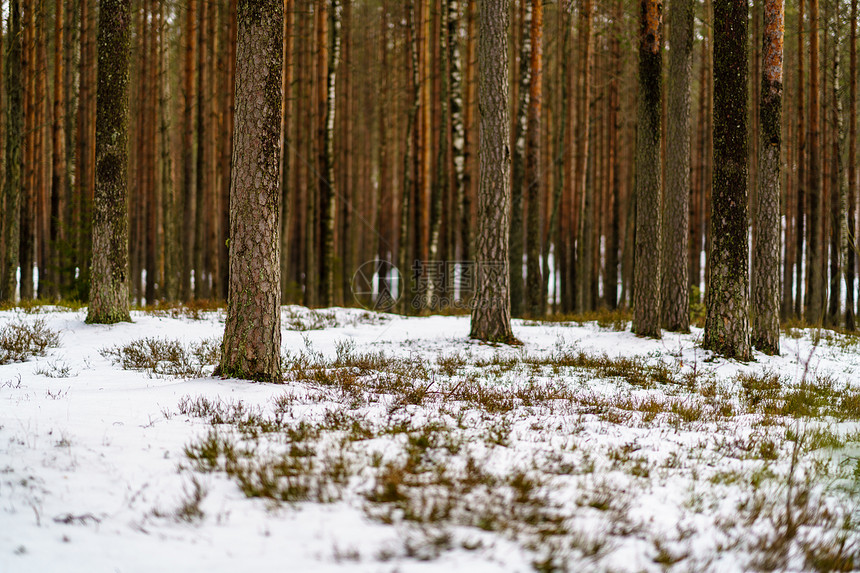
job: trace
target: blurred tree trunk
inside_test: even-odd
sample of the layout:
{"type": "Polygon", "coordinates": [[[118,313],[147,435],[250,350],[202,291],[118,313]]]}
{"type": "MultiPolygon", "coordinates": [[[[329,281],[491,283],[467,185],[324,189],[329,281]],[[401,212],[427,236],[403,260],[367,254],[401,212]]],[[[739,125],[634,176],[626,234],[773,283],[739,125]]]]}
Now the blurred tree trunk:
{"type": "Polygon", "coordinates": [[[3,280],[0,284],[0,301],[14,302],[18,285],[17,274],[19,255],[20,210],[23,163],[23,91],[21,17],[21,0],[11,0],[9,8],[8,49],[6,64],[6,88],[8,96],[6,131],[5,181],[4,228],[5,250],[2,254],[3,280]]]}

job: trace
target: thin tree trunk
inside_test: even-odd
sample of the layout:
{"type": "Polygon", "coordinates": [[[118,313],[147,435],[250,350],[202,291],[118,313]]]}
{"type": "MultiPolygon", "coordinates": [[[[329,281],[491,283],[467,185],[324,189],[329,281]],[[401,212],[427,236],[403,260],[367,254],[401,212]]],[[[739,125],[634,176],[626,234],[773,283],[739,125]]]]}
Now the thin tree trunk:
{"type": "Polygon", "coordinates": [[[848,155],[847,216],[847,236],[848,250],[846,258],[846,297],[845,328],[851,331],[856,330],[855,317],[855,287],[857,242],[856,238],[857,234],[857,155],[856,151],[857,143],[857,116],[856,112],[857,98],[857,0],[851,0],[849,76],[849,113],[848,117],[849,125],[848,133],[849,149],[848,155]]]}
{"type": "Polygon", "coordinates": [[[543,80],[543,0],[532,0],[532,18],[530,34],[531,43],[530,72],[530,87],[527,124],[526,161],[526,180],[528,210],[527,221],[526,253],[527,257],[526,306],[527,315],[535,317],[542,315],[543,301],[545,294],[541,274],[540,257],[542,234],[540,199],[543,185],[540,166],[541,156],[540,138],[541,132],[541,110],[543,103],[542,90],[543,80]]]}
{"type": "Polygon", "coordinates": [[[809,166],[807,191],[809,196],[809,223],[807,252],[808,304],[806,315],[807,322],[814,325],[819,324],[823,317],[825,299],[824,278],[822,271],[824,256],[823,233],[823,202],[821,182],[820,94],[819,37],[819,7],[818,0],[810,0],[810,75],[809,98],[809,166]]]}
{"type": "Polygon", "coordinates": [[[15,301],[18,283],[17,276],[19,249],[21,182],[23,167],[23,93],[21,19],[21,0],[10,0],[8,37],[9,43],[6,66],[6,88],[8,96],[6,134],[5,179],[4,183],[5,193],[4,218],[5,252],[3,252],[3,281],[0,285],[0,302],[15,301]]]}

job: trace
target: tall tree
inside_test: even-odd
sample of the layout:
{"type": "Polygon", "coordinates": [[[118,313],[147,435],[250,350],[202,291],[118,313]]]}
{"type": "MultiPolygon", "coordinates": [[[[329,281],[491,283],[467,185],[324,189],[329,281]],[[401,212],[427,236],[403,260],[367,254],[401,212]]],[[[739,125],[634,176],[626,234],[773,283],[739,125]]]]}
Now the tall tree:
{"type": "Polygon", "coordinates": [[[89,323],[113,323],[121,321],[130,321],[128,289],[128,237],[127,176],[128,154],[127,148],[131,17],[130,0],[101,0],[98,23],[98,65],[96,129],[96,182],[93,218],[93,251],[90,302],[87,319],[89,323]]]}
{"type": "Polygon", "coordinates": [[[478,62],[479,88],[479,106],[481,142],[479,157],[480,165],[480,183],[478,201],[478,231],[475,267],[477,286],[471,320],[471,337],[479,340],[508,343],[515,342],[511,326],[510,295],[508,256],[511,151],[509,146],[508,57],[507,33],[509,18],[507,0],[483,0],[479,16],[478,62]]]}
{"type": "Polygon", "coordinates": [[[759,169],[756,217],[758,231],[753,253],[752,332],[752,344],[758,349],[768,354],[779,354],[780,270],[780,176],[782,85],[783,68],[784,0],[764,0],[763,64],[762,70],[759,113],[760,117],[760,136],[759,169]]]}
{"type": "Polygon", "coordinates": [[[540,164],[541,156],[540,142],[541,130],[541,119],[543,75],[543,0],[532,0],[532,18],[530,30],[531,49],[530,60],[530,87],[527,120],[527,134],[525,160],[525,178],[527,193],[527,218],[526,253],[527,257],[526,310],[529,316],[537,317],[542,313],[544,293],[540,261],[542,230],[540,202],[542,183],[540,164]]]}
{"type": "Polygon", "coordinates": [[[690,123],[693,35],[695,3],[691,0],[674,0],[670,8],[670,40],[667,130],[667,163],[662,254],[662,326],[670,331],[689,332],[689,305],[687,256],[689,232],[690,158],[690,123]]]}
{"type": "Polygon", "coordinates": [[[661,165],[661,97],[662,69],[661,38],[662,2],[658,0],[641,0],[640,9],[639,62],[639,91],[636,170],[636,236],[633,332],[643,336],[660,338],[661,278],[661,193],[662,188],[661,165]]]}
{"type": "Polygon", "coordinates": [[[4,227],[5,243],[5,251],[2,255],[3,280],[0,284],[0,301],[14,301],[16,296],[19,247],[21,180],[23,168],[23,88],[22,65],[21,0],[11,0],[9,10],[8,45],[6,69],[6,89],[8,94],[6,132],[5,204],[4,211],[5,223],[4,227]]]}
{"type": "Polygon", "coordinates": [[[283,54],[283,0],[240,0],[237,9],[236,97],[234,166],[230,194],[230,261],[227,316],[218,375],[265,381],[280,381],[280,243],[279,239],[281,200],[279,180],[282,91],[281,71],[283,54]]]}
{"type": "Polygon", "coordinates": [[[726,0],[714,3],[714,160],[711,220],[710,272],[708,277],[706,326],[703,346],[725,356],[745,360],[750,358],[748,272],[747,160],[747,93],[748,11],[747,0],[726,0]]]}
{"type": "Polygon", "coordinates": [[[807,190],[808,200],[807,262],[806,266],[807,278],[807,296],[806,321],[811,324],[818,324],[823,317],[826,293],[824,288],[825,280],[823,273],[824,249],[823,220],[823,201],[821,181],[821,137],[820,114],[819,16],[819,0],[810,0],[809,11],[810,26],[809,97],[809,129],[808,150],[809,164],[807,190]]]}
{"type": "Polygon", "coordinates": [[[857,0],[851,0],[850,32],[849,51],[849,110],[848,119],[849,123],[848,136],[849,145],[848,164],[848,182],[847,191],[848,195],[847,224],[847,235],[848,251],[846,259],[846,301],[845,324],[846,329],[855,330],[855,287],[857,242],[856,238],[857,228],[857,188],[856,163],[857,119],[856,115],[857,91],[857,0]]]}

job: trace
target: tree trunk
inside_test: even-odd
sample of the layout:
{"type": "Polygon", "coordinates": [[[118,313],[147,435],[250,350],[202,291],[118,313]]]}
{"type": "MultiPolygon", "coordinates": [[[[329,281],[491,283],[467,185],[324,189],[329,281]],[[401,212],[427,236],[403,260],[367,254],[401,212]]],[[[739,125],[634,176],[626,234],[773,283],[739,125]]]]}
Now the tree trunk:
{"type": "Polygon", "coordinates": [[[670,331],[689,332],[689,304],[687,255],[689,226],[690,162],[690,120],[694,11],[695,7],[692,0],[675,0],[671,8],[669,80],[667,129],[668,147],[666,193],[665,198],[662,255],[662,291],[661,295],[663,327],[670,331]]]}
{"type": "Polygon", "coordinates": [[[857,0],[851,0],[849,78],[849,112],[848,119],[849,123],[848,138],[849,143],[848,164],[848,178],[847,191],[848,197],[847,222],[847,236],[848,250],[846,258],[846,298],[845,325],[846,329],[851,331],[855,330],[855,291],[857,240],[856,241],[857,225],[856,213],[857,209],[857,183],[856,166],[857,118],[856,113],[857,91],[857,0]]]}
{"type": "Polygon", "coordinates": [[[183,113],[182,145],[183,185],[181,195],[182,258],[183,264],[180,286],[180,298],[186,301],[191,298],[191,276],[194,263],[195,211],[194,138],[195,65],[197,0],[189,0],[187,5],[184,35],[183,85],[184,108],[183,113]]]}
{"type": "Polygon", "coordinates": [[[543,301],[545,295],[541,275],[540,256],[542,237],[542,229],[540,199],[543,185],[540,166],[541,154],[540,142],[541,128],[541,120],[543,72],[542,36],[543,28],[543,0],[532,0],[532,18],[530,34],[531,45],[530,64],[530,87],[527,124],[526,159],[526,182],[528,210],[527,219],[526,253],[527,257],[526,313],[534,318],[542,315],[543,301]]]}
{"type": "Polygon", "coordinates": [[[752,331],[751,338],[753,346],[767,354],[779,355],[780,269],[780,184],[781,122],[783,63],[784,0],[764,0],[764,13],[763,60],[761,83],[760,122],[759,185],[756,212],[758,232],[753,254],[752,331]]]}
{"type": "Polygon", "coordinates": [[[331,3],[327,12],[329,34],[326,40],[328,44],[328,59],[325,90],[322,102],[325,106],[321,112],[324,118],[321,144],[320,169],[322,176],[320,183],[322,249],[320,273],[320,297],[319,301],[322,306],[328,307],[334,305],[334,289],[335,285],[334,268],[334,258],[335,254],[334,233],[337,188],[335,179],[334,156],[334,135],[336,108],[336,78],[340,57],[340,18],[338,5],[340,0],[324,0],[331,3]]]}
{"type": "Polygon", "coordinates": [[[480,130],[481,134],[479,206],[476,269],[477,286],[472,314],[471,337],[479,340],[506,343],[515,342],[511,327],[508,252],[511,151],[509,147],[508,68],[507,34],[509,17],[507,0],[483,0],[479,17],[480,34],[478,44],[480,130]]]}
{"type": "Polygon", "coordinates": [[[512,316],[521,317],[523,312],[525,283],[523,278],[524,232],[524,207],[525,163],[527,120],[531,80],[530,81],[531,39],[530,35],[532,16],[531,0],[522,0],[520,7],[520,22],[516,22],[513,27],[520,42],[519,46],[514,48],[518,53],[519,67],[517,77],[513,80],[514,96],[516,104],[513,126],[512,150],[511,227],[509,239],[509,257],[512,316]]]}
{"type": "Polygon", "coordinates": [[[21,15],[21,0],[11,0],[8,35],[9,41],[6,69],[6,88],[8,96],[7,113],[5,187],[4,225],[5,249],[3,256],[3,281],[0,285],[0,301],[15,301],[18,283],[16,275],[19,261],[21,181],[23,166],[23,97],[21,15]]]}
{"type": "Polygon", "coordinates": [[[803,269],[806,220],[805,216],[806,208],[806,188],[808,183],[806,173],[806,116],[805,112],[804,35],[804,12],[805,0],[800,0],[798,6],[797,79],[797,162],[795,226],[795,259],[796,269],[795,280],[796,288],[794,298],[794,317],[801,318],[808,286],[805,282],[803,269]]]}
{"type": "Polygon", "coordinates": [[[660,0],[641,0],[639,62],[639,89],[636,174],[636,236],[633,332],[639,335],[657,338],[661,337],[660,323],[661,293],[661,157],[661,109],[662,57],[660,52],[662,7],[660,0]]]}
{"type": "Polygon", "coordinates": [[[711,245],[704,347],[723,355],[745,361],[750,359],[748,274],[747,165],[748,158],[747,139],[747,77],[748,9],[746,0],[727,0],[714,3],[714,167],[711,218],[711,245]]]}
{"type": "Polygon", "coordinates": [[[825,301],[824,277],[822,271],[824,257],[821,170],[820,104],[819,27],[820,23],[818,0],[810,0],[810,69],[809,104],[809,166],[807,192],[809,196],[807,262],[808,305],[806,315],[806,322],[816,325],[822,321],[825,301]]]}
{"type": "Polygon", "coordinates": [[[98,66],[96,130],[96,186],[94,200],[92,281],[87,322],[106,324],[130,320],[128,292],[128,243],[127,172],[128,156],[127,149],[129,81],[129,60],[131,29],[130,0],[101,0],[98,31],[98,66]]]}
{"type": "Polygon", "coordinates": [[[239,0],[238,9],[234,167],[231,187],[229,296],[221,362],[216,375],[264,381],[280,381],[280,250],[279,233],[280,221],[279,158],[282,93],[281,78],[283,35],[283,0],[239,0]]]}

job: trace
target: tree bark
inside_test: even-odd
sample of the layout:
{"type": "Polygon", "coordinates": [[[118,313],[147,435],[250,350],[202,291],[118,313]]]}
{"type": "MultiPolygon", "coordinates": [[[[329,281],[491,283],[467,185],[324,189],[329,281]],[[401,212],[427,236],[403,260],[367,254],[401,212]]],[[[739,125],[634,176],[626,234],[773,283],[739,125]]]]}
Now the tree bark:
{"type": "Polygon", "coordinates": [[[856,113],[857,91],[857,0],[851,0],[849,76],[849,112],[848,119],[849,123],[848,136],[849,145],[848,160],[848,178],[847,191],[848,197],[847,222],[847,236],[848,250],[846,260],[846,297],[845,328],[852,331],[856,328],[855,319],[855,288],[857,243],[856,239],[857,227],[857,182],[856,167],[857,117],[856,113]]]}
{"type": "Polygon", "coordinates": [[[714,167],[711,218],[711,243],[704,347],[723,355],[745,361],[750,359],[750,336],[749,329],[747,189],[748,180],[747,167],[748,156],[747,141],[747,77],[748,9],[746,0],[728,0],[714,3],[714,167]]]}
{"type": "Polygon", "coordinates": [[[96,129],[96,186],[94,199],[92,281],[87,322],[106,324],[130,320],[128,290],[128,242],[127,173],[128,157],[127,146],[129,85],[129,60],[131,29],[130,0],[101,0],[98,31],[98,65],[96,129]]]}
{"type": "Polygon", "coordinates": [[[692,0],[674,0],[671,8],[670,47],[667,134],[667,173],[662,252],[662,291],[661,295],[663,327],[670,331],[689,332],[689,304],[687,255],[689,232],[690,160],[690,119],[694,12],[695,5],[692,0]]]}
{"type": "Polygon", "coordinates": [[[23,96],[21,18],[21,0],[11,0],[8,32],[9,44],[6,67],[6,87],[8,95],[6,137],[5,200],[4,212],[5,222],[4,230],[5,240],[5,251],[3,255],[3,281],[0,285],[0,301],[15,301],[17,286],[17,273],[19,254],[21,183],[23,167],[23,96]]]}
{"type": "Polygon", "coordinates": [[[819,30],[820,21],[818,0],[810,0],[810,49],[809,122],[809,164],[807,189],[809,209],[808,216],[807,266],[808,286],[806,321],[815,326],[822,321],[826,294],[824,288],[823,263],[824,258],[823,229],[823,202],[821,180],[820,95],[819,30]]]}
{"type": "Polygon", "coordinates": [[[476,265],[477,286],[471,320],[471,337],[483,341],[510,343],[515,341],[511,327],[508,252],[511,150],[509,146],[508,67],[507,34],[509,17],[507,0],[483,0],[479,17],[480,34],[478,42],[480,137],[480,176],[476,265]]]}
{"type": "Polygon", "coordinates": [[[662,2],[658,0],[640,0],[639,87],[636,172],[636,222],[633,332],[642,336],[660,338],[661,278],[661,149],[661,108],[662,58],[660,50],[662,27],[662,2]]]}
{"type": "Polygon", "coordinates": [[[763,62],[761,82],[759,171],[756,215],[758,232],[753,254],[752,331],[751,338],[753,346],[767,354],[779,355],[780,269],[780,196],[781,122],[783,63],[784,0],[764,0],[763,62]]]}
{"type": "Polygon", "coordinates": [[[283,0],[239,0],[238,7],[235,132],[234,163],[231,190],[229,295],[221,361],[216,375],[264,381],[280,381],[280,219],[279,158],[282,93],[281,71],[283,54],[283,0]]]}
{"type": "Polygon", "coordinates": [[[543,80],[543,51],[542,47],[543,15],[543,0],[532,0],[530,72],[530,87],[527,124],[526,159],[526,182],[528,211],[527,216],[526,254],[527,258],[526,311],[529,316],[536,317],[542,315],[544,292],[540,257],[542,238],[542,229],[540,201],[543,184],[540,167],[541,155],[540,137],[541,133],[541,110],[543,103],[542,90],[543,80]]]}

